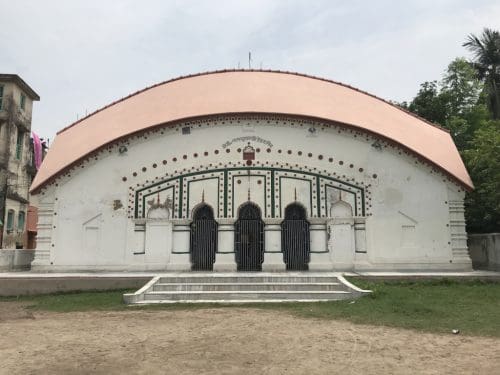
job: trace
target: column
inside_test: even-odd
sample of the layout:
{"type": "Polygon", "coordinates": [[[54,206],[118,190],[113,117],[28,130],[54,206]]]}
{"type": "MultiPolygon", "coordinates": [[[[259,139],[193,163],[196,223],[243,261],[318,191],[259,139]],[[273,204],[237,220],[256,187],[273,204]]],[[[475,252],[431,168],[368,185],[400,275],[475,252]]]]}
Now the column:
{"type": "Polygon", "coordinates": [[[283,254],[281,250],[281,228],[280,224],[276,223],[270,223],[265,225],[264,230],[265,248],[264,257],[264,261],[262,265],[262,271],[286,271],[286,266],[283,260],[283,254]]]}
{"type": "Polygon", "coordinates": [[[235,260],[234,245],[234,223],[219,223],[218,228],[218,247],[216,255],[216,259],[213,268],[214,271],[223,272],[233,272],[237,270],[237,265],[235,260]]]}
{"type": "Polygon", "coordinates": [[[450,200],[449,203],[450,230],[451,238],[451,247],[453,259],[453,265],[457,268],[463,270],[472,270],[472,263],[468,251],[467,240],[466,225],[464,215],[464,205],[463,200],[450,200]]]}
{"type": "Polygon", "coordinates": [[[45,270],[50,269],[51,262],[50,257],[51,249],[53,240],[52,237],[54,233],[53,227],[56,225],[54,214],[54,202],[40,202],[38,206],[38,221],[37,226],[36,249],[34,253],[34,259],[32,263],[32,270],[45,270]]]}
{"type": "Polygon", "coordinates": [[[312,271],[332,271],[333,267],[327,245],[328,240],[327,235],[327,227],[324,221],[319,223],[311,222],[310,227],[310,245],[311,251],[310,255],[309,270],[312,271]]]}
{"type": "Polygon", "coordinates": [[[355,254],[354,229],[354,218],[337,218],[329,220],[328,224],[330,236],[328,244],[329,249],[334,269],[334,270],[345,271],[353,270],[355,254]]]}
{"type": "Polygon", "coordinates": [[[169,263],[169,261],[172,249],[172,229],[173,227],[171,222],[166,220],[153,220],[155,219],[146,221],[145,243],[144,254],[146,263],[155,263],[159,265],[165,265],[169,263]]]}
{"type": "Polygon", "coordinates": [[[169,261],[167,265],[167,270],[172,271],[187,271],[191,270],[190,253],[189,249],[190,243],[190,230],[189,223],[185,222],[175,223],[174,221],[172,232],[173,243],[169,261]]]}

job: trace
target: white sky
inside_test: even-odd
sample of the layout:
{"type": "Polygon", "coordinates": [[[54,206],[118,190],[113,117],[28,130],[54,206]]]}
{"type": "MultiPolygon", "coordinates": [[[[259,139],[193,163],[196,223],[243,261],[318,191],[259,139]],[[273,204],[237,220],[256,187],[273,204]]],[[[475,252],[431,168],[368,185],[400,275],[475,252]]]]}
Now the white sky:
{"type": "Polygon", "coordinates": [[[254,68],[291,70],[341,81],[389,100],[409,100],[415,95],[421,82],[439,78],[449,62],[457,56],[468,56],[462,44],[469,33],[479,34],[484,26],[500,30],[500,1],[496,0],[406,0],[349,1],[331,0],[227,0],[185,1],[82,0],[0,0],[0,73],[18,73],[42,98],[34,107],[32,128],[42,136],[53,138],[56,131],[70,124],[80,117],[146,86],[182,75],[218,69],[248,67],[248,51],[252,51],[254,68]]]}

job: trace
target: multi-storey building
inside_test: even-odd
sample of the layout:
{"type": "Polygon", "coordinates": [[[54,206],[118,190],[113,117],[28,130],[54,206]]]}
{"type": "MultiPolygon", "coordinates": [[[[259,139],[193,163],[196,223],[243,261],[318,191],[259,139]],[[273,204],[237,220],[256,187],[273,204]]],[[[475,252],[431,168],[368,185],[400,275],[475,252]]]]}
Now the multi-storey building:
{"type": "Polygon", "coordinates": [[[23,80],[17,74],[0,74],[0,248],[21,248],[26,247],[27,237],[26,229],[29,201],[29,187],[36,173],[36,169],[33,154],[33,147],[30,138],[33,102],[40,99],[39,95],[23,80]]]}

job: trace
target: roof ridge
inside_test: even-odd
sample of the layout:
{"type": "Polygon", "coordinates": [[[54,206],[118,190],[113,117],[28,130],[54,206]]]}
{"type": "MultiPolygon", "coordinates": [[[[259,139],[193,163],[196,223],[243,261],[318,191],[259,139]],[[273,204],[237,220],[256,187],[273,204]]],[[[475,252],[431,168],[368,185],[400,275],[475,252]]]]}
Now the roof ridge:
{"type": "Polygon", "coordinates": [[[437,124],[431,122],[408,110],[392,102],[365,91],[344,83],[337,81],[317,76],[297,72],[280,70],[266,69],[222,69],[220,70],[208,71],[186,75],[182,75],[174,78],[157,83],[146,87],[114,101],[109,104],[98,109],[65,127],[56,133],[58,135],[62,133],[90,117],[130,98],[144,92],[163,85],[185,79],[201,76],[224,73],[239,72],[252,72],[275,73],[294,75],[307,78],[314,79],[338,85],[356,91],[374,98],[383,102],[401,111],[422,121],[427,124],[449,133],[449,130],[437,124]]]}

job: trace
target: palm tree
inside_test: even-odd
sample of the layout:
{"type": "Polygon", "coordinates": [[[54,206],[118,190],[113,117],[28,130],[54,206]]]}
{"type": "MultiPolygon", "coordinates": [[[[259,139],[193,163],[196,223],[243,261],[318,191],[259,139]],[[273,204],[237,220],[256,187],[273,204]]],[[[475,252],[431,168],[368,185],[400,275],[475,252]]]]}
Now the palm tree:
{"type": "Polygon", "coordinates": [[[488,96],[488,105],[492,113],[494,119],[500,119],[500,32],[487,28],[485,28],[479,37],[473,34],[469,34],[463,46],[473,53],[473,60],[472,65],[478,73],[479,79],[484,80],[486,92],[488,96]]]}

